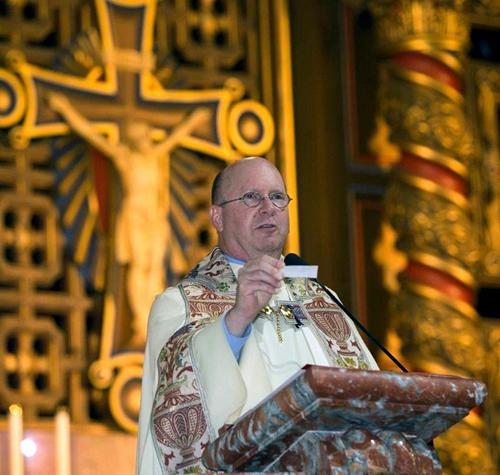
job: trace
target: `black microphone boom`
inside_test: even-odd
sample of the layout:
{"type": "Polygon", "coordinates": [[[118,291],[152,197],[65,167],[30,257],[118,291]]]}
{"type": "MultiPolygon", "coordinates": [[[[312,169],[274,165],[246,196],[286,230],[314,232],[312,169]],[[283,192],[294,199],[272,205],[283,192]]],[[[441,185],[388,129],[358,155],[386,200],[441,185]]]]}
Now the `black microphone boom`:
{"type": "MultiPolygon", "coordinates": [[[[330,290],[317,279],[313,279],[330,297],[349,317],[370,339],[380,349],[404,372],[408,372],[404,365],[387,349],[370,333],[358,319],[354,317],[351,313],[330,290]]],[[[293,253],[289,253],[284,259],[285,265],[310,265],[304,261],[301,257],[293,253]]]]}

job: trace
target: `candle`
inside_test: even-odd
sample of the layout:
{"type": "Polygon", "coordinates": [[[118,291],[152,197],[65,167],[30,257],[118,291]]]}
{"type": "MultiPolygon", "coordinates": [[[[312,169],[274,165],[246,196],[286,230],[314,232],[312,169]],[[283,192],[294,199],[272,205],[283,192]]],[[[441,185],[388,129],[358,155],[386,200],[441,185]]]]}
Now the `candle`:
{"type": "Polygon", "coordinates": [[[71,460],[70,451],[71,447],[70,440],[70,420],[69,415],[66,409],[60,407],[56,414],[55,423],[56,453],[56,475],[71,475],[71,460]]]}
{"type": "Polygon", "coordinates": [[[9,430],[9,460],[10,468],[9,475],[23,475],[24,469],[24,461],[21,449],[21,445],[23,434],[23,412],[21,406],[13,403],[9,408],[8,422],[9,430]]]}

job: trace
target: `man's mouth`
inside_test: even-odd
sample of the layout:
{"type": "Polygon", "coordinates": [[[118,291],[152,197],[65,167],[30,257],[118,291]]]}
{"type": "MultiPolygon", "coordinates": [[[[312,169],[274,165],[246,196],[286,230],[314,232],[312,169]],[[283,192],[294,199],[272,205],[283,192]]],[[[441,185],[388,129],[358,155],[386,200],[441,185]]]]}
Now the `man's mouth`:
{"type": "Polygon", "coordinates": [[[265,223],[258,226],[257,225],[257,229],[272,229],[276,228],[276,225],[271,223],[265,223]]]}

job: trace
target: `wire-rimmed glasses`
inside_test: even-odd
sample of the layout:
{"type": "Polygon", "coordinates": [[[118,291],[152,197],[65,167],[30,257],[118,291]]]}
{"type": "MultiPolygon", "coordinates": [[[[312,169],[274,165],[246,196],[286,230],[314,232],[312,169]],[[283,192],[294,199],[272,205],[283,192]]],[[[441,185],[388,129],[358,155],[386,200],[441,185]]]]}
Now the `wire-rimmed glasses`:
{"type": "MultiPolygon", "coordinates": [[[[255,191],[249,191],[244,194],[240,197],[234,199],[228,200],[218,204],[218,206],[223,206],[230,203],[237,201],[241,201],[248,207],[253,208],[259,206],[266,197],[260,193],[255,191]]],[[[281,209],[285,209],[293,198],[288,197],[288,193],[276,191],[268,194],[267,197],[276,208],[281,209]]]]}

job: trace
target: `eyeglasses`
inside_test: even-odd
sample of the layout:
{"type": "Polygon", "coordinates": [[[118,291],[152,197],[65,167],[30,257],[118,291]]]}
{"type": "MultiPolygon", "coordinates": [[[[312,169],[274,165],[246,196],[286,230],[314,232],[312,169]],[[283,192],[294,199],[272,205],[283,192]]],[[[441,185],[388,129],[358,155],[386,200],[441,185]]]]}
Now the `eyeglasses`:
{"type": "MultiPolygon", "coordinates": [[[[241,196],[241,197],[230,200],[224,201],[217,206],[223,206],[230,203],[237,201],[241,201],[248,207],[253,208],[259,206],[266,197],[258,192],[250,191],[241,196]]],[[[267,197],[274,206],[279,209],[283,209],[286,208],[292,199],[286,193],[282,192],[271,192],[267,197]]]]}

